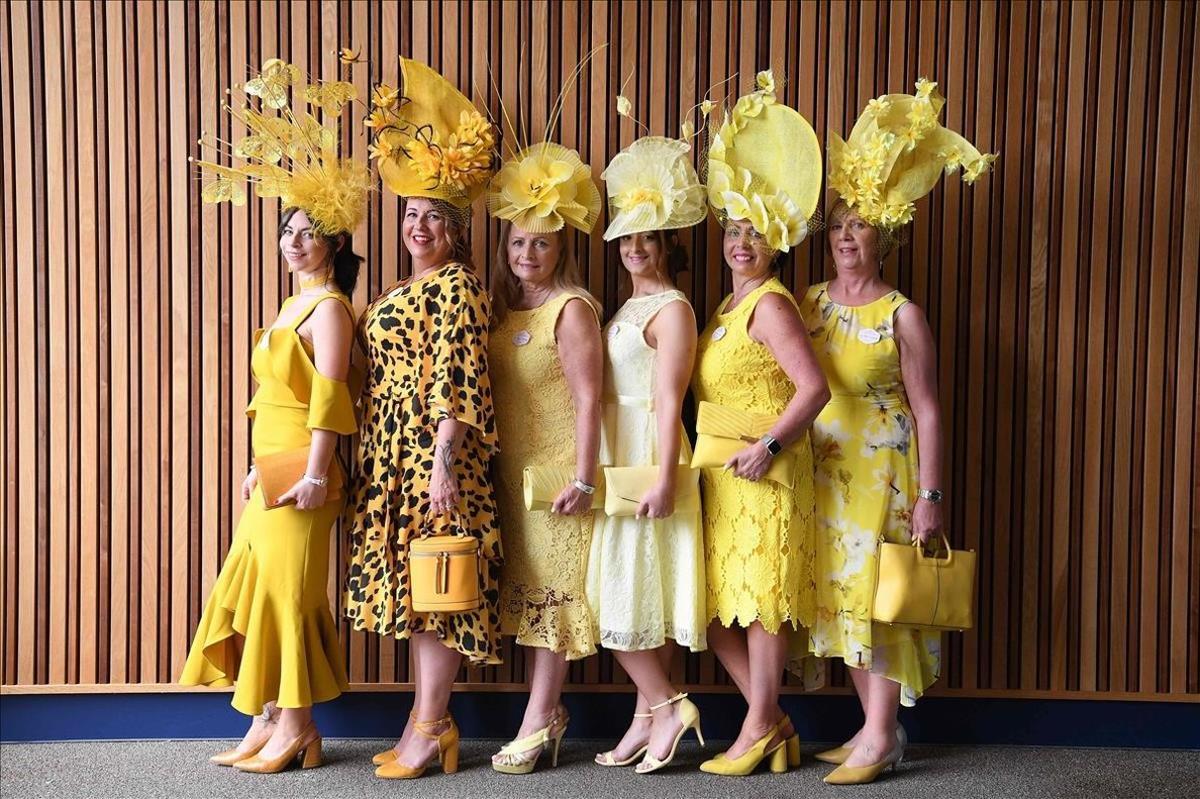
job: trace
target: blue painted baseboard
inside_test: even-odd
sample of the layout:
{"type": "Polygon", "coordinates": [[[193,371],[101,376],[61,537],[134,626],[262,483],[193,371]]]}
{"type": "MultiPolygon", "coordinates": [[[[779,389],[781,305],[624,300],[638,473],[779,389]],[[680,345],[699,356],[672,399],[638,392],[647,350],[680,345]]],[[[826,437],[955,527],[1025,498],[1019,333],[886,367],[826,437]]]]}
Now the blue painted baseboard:
{"type": "MultiPolygon", "coordinates": [[[[1062,745],[1200,749],[1200,705],[1192,703],[1152,703],[1117,701],[946,698],[926,697],[916,708],[901,710],[901,720],[914,743],[1062,745]]],[[[224,738],[242,735],[247,718],[230,707],[228,693],[66,694],[8,695],[0,698],[0,742],[87,739],[224,738]]],[[[411,704],[411,693],[350,693],[316,708],[318,722],[325,736],[388,738],[399,734],[411,704]]],[[[788,696],[782,699],[803,741],[844,741],[861,720],[857,699],[847,696],[788,696]]],[[[518,726],[526,697],[521,693],[455,693],[450,707],[465,737],[509,738],[518,726]]],[[[572,718],[569,736],[578,738],[615,739],[622,733],[632,711],[633,697],[627,694],[569,693],[563,696],[572,718]]],[[[717,740],[733,738],[746,708],[740,697],[730,694],[692,695],[701,711],[706,736],[717,740]]]]}

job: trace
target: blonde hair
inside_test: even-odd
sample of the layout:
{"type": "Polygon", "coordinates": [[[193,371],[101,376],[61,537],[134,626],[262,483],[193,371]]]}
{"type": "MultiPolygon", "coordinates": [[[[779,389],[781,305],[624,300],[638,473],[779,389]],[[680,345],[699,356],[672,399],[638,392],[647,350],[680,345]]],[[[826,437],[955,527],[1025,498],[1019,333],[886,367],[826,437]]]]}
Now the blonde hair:
{"type": "MultiPolygon", "coordinates": [[[[503,321],[511,307],[518,301],[521,295],[521,284],[509,265],[508,245],[513,225],[510,221],[504,221],[501,226],[501,233],[490,278],[490,286],[492,298],[492,308],[491,327],[496,327],[503,321]]],[[[593,295],[583,286],[578,266],[573,254],[571,239],[565,229],[556,232],[560,246],[552,283],[560,291],[579,295],[592,306],[598,317],[602,316],[602,307],[593,295]]]]}

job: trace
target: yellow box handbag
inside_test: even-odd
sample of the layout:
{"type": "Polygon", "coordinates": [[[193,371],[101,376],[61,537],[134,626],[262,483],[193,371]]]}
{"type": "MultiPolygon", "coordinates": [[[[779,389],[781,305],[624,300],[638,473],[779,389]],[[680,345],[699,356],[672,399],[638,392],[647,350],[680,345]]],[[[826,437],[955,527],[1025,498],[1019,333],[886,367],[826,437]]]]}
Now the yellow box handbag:
{"type": "Polygon", "coordinates": [[[942,535],[945,553],[926,554],[924,547],[915,541],[911,544],[880,543],[877,576],[872,615],[875,621],[892,625],[937,630],[965,630],[973,627],[974,619],[976,576],[976,552],[951,550],[947,537],[942,535]]]}
{"type": "MultiPolygon", "coordinates": [[[[722,406],[701,400],[697,410],[697,438],[691,464],[691,468],[722,468],[732,456],[750,444],[755,443],[772,428],[778,418],[774,416],[722,406]]],[[[794,486],[795,456],[788,448],[774,457],[764,477],[789,488],[794,486]]]]}
{"type": "Polygon", "coordinates": [[[480,539],[464,534],[444,535],[427,534],[409,541],[411,602],[414,612],[463,612],[477,609],[482,605],[479,587],[480,563],[480,539]]]}
{"type": "MultiPolygon", "coordinates": [[[[549,511],[560,493],[574,478],[574,468],[558,466],[526,466],[523,471],[523,491],[526,510],[532,511],[549,511]]],[[[600,479],[592,496],[592,509],[604,506],[604,483],[600,479]]]]}
{"type": "MultiPolygon", "coordinates": [[[[606,489],[604,503],[605,514],[609,516],[633,516],[641,502],[643,495],[655,485],[659,479],[660,467],[656,465],[629,467],[605,467],[604,472],[606,489]]],[[[677,465],[675,500],[675,512],[694,512],[700,510],[699,473],[688,464],[677,465]]]]}

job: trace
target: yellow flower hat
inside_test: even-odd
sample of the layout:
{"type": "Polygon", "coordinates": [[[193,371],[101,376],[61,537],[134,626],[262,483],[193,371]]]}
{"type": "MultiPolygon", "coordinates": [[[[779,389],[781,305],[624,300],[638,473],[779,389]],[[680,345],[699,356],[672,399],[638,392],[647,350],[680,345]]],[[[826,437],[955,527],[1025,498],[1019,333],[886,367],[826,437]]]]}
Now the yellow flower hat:
{"type": "Polygon", "coordinates": [[[353,84],[341,80],[306,85],[300,68],[279,59],[268,59],[260,71],[244,84],[236,87],[252,99],[235,108],[227,104],[223,108],[247,127],[250,134],[226,147],[222,141],[200,139],[199,145],[227,151],[231,159],[242,161],[229,166],[206,160],[195,161],[202,174],[213,179],[202,188],[201,199],[209,204],[229,201],[240,206],[246,203],[245,183],[251,183],[259,197],[278,197],[285,208],[301,208],[309,218],[315,233],[326,235],[353,233],[366,216],[367,199],[372,183],[367,163],[338,156],[339,118],[345,105],[357,97],[353,84]],[[322,122],[313,116],[320,109],[322,122]]]}
{"type": "Polygon", "coordinates": [[[600,212],[601,199],[589,167],[583,163],[577,152],[552,142],[543,142],[528,147],[507,160],[491,181],[486,198],[487,210],[493,216],[510,221],[519,228],[534,234],[554,232],[568,224],[586,233],[590,233],[600,212]]]}
{"type": "Polygon", "coordinates": [[[928,194],[941,176],[962,168],[962,179],[970,185],[991,167],[997,155],[983,154],[959,134],[940,125],[938,118],[946,101],[934,83],[923,78],[916,82],[917,95],[891,94],[870,101],[856,122],[848,140],[843,141],[836,133],[830,132],[828,145],[829,186],[870,225],[892,231],[912,221],[916,200],[928,194]]]}
{"type": "Polygon", "coordinates": [[[436,71],[422,63],[401,57],[402,86],[400,90],[381,84],[373,91],[371,111],[364,124],[375,131],[369,150],[385,186],[398,196],[440,199],[465,210],[483,192],[494,172],[496,139],[494,128],[469,100],[436,71]]]}
{"type": "Polygon", "coordinates": [[[808,121],[795,110],[776,101],[774,79],[769,70],[757,74],[756,91],[741,97],[725,115],[722,125],[710,139],[707,163],[708,202],[721,220],[748,220],[774,250],[785,252],[797,245],[808,235],[819,202],[822,176],[822,155],[816,135],[808,121]]]}
{"type": "Polygon", "coordinates": [[[638,139],[615,156],[602,174],[610,207],[611,221],[603,236],[607,242],[633,233],[689,227],[702,221],[706,215],[704,189],[691,162],[689,144],[683,140],[654,136],[646,136],[638,139]]]}

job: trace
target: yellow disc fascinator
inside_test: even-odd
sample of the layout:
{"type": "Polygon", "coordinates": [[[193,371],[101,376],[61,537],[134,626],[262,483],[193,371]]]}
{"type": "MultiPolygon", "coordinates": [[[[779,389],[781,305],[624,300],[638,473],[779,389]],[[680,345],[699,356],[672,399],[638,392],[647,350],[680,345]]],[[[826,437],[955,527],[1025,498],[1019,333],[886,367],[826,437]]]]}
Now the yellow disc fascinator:
{"type": "Polygon", "coordinates": [[[784,252],[797,245],[809,234],[819,201],[822,176],[822,155],[815,132],[806,119],[793,109],[776,101],[773,74],[768,70],[757,74],[755,91],[741,97],[726,113],[719,129],[710,138],[707,159],[707,199],[720,220],[748,220],[772,249],[784,252]]]}
{"type": "Polygon", "coordinates": [[[232,144],[202,137],[198,143],[226,153],[233,165],[229,166],[206,160],[195,161],[204,176],[213,179],[202,188],[202,201],[212,203],[229,201],[236,205],[246,204],[245,184],[251,183],[259,197],[278,197],[284,207],[304,210],[317,234],[330,235],[353,232],[365,217],[371,180],[368,164],[338,155],[339,118],[344,106],[357,97],[353,84],[343,81],[320,82],[308,86],[299,68],[277,58],[265,61],[261,71],[244,84],[236,87],[250,99],[236,107],[226,104],[223,108],[247,127],[249,135],[232,144]]]}
{"type": "Polygon", "coordinates": [[[892,94],[871,100],[856,122],[848,140],[843,141],[836,133],[830,133],[828,146],[829,186],[870,225],[891,231],[912,221],[916,201],[931,190],[943,173],[949,174],[961,167],[963,180],[970,184],[991,167],[997,156],[982,153],[959,134],[942,126],[938,120],[946,99],[936,90],[936,84],[923,78],[916,82],[916,95],[892,94]]]}
{"type": "Polygon", "coordinates": [[[704,190],[691,160],[691,148],[687,141],[656,136],[646,136],[636,140],[613,158],[601,176],[605,183],[611,218],[603,238],[610,241],[633,233],[689,227],[703,221],[706,215],[704,190]]]}
{"type": "Polygon", "coordinates": [[[485,188],[493,173],[496,141],[493,126],[469,100],[436,71],[419,62],[400,57],[402,84],[400,90],[383,84],[376,86],[371,99],[371,111],[364,124],[374,130],[370,151],[385,187],[401,197],[422,197],[443,200],[461,209],[469,207],[485,188]]]}
{"type": "Polygon", "coordinates": [[[524,149],[505,162],[490,183],[486,199],[487,210],[493,216],[510,221],[519,228],[534,234],[554,232],[568,224],[586,233],[591,231],[600,212],[601,202],[599,192],[592,178],[590,167],[583,163],[577,152],[552,142],[543,142],[524,149]]]}

